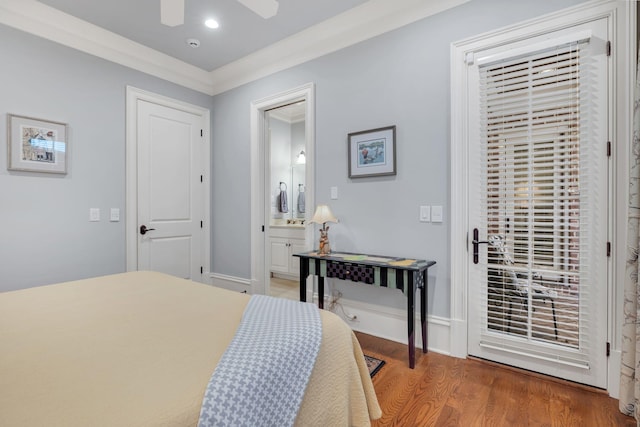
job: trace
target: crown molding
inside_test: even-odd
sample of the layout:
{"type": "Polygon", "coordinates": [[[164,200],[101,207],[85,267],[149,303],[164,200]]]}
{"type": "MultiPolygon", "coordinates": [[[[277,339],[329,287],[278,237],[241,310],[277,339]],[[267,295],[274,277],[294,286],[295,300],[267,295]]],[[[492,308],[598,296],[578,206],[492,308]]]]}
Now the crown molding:
{"type": "Polygon", "coordinates": [[[208,72],[138,43],[77,18],[44,4],[33,0],[0,0],[0,23],[101,58],[145,73],[203,93],[212,94],[211,78],[208,72]]]}
{"type": "Polygon", "coordinates": [[[213,95],[218,94],[264,77],[347,47],[465,3],[471,0],[434,0],[430,1],[420,0],[371,0],[352,9],[291,36],[236,61],[216,69],[210,72],[213,88],[213,95]]]}
{"type": "Polygon", "coordinates": [[[471,0],[372,0],[229,64],[212,71],[206,71],[77,18],[34,0],[0,0],[0,23],[159,78],[208,95],[215,95],[379,35],[467,2],[471,0]]]}

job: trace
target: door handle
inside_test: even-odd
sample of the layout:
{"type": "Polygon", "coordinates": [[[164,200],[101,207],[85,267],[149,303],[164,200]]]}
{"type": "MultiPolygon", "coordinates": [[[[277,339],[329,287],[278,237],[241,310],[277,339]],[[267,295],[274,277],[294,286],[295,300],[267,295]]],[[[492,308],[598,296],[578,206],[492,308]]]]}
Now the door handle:
{"type": "Polygon", "coordinates": [[[479,236],[479,230],[476,228],[474,228],[473,233],[473,238],[472,242],[473,246],[473,260],[474,264],[478,264],[479,260],[479,244],[489,244],[489,242],[487,241],[480,241],[478,240],[479,236]]]}
{"type": "Polygon", "coordinates": [[[154,228],[147,228],[146,225],[141,225],[140,228],[140,233],[141,235],[145,235],[148,231],[152,231],[156,229],[154,228]]]}

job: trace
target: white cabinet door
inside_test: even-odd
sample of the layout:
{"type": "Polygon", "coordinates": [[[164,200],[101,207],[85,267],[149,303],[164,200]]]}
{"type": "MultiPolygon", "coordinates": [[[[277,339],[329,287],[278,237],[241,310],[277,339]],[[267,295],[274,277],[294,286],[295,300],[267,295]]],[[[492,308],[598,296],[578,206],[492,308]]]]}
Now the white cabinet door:
{"type": "Polygon", "coordinates": [[[299,276],[300,270],[299,265],[300,267],[300,259],[292,255],[298,253],[306,252],[305,241],[301,239],[291,239],[289,248],[290,250],[289,265],[289,269],[290,273],[294,275],[299,276]]]}
{"type": "Polygon", "coordinates": [[[289,271],[289,240],[281,238],[271,238],[271,271],[275,272],[288,273],[289,271]]]}

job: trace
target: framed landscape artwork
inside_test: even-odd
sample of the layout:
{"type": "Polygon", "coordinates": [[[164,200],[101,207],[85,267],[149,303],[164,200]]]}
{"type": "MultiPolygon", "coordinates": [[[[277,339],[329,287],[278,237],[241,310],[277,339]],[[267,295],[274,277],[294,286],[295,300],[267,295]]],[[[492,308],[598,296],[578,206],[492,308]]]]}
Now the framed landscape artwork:
{"type": "Polygon", "coordinates": [[[395,142],[396,126],[389,126],[381,128],[351,133],[348,134],[348,150],[349,178],[358,178],[391,175],[396,175],[396,151],[395,142]]]}
{"type": "Polygon", "coordinates": [[[68,145],[67,138],[67,125],[63,123],[9,114],[7,118],[8,170],[65,174],[67,173],[66,161],[68,145]]]}

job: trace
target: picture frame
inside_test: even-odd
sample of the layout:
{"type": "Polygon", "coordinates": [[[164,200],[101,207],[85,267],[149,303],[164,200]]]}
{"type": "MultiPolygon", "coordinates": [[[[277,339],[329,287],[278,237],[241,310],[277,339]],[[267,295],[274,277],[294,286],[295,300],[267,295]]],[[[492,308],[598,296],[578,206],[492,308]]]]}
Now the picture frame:
{"type": "Polygon", "coordinates": [[[7,144],[8,148],[7,165],[8,170],[46,173],[67,174],[68,129],[68,125],[64,123],[11,114],[7,114],[7,144]]]}
{"type": "Polygon", "coordinates": [[[396,175],[396,125],[374,129],[350,133],[348,135],[348,156],[349,178],[359,178],[379,176],[396,175]]]}

